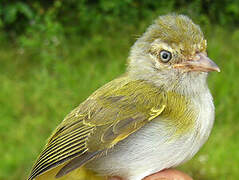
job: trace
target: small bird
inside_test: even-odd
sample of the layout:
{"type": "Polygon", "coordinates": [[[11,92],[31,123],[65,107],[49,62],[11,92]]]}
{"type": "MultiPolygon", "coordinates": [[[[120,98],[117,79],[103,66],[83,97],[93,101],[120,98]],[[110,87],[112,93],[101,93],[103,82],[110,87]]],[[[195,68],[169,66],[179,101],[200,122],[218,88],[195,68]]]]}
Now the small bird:
{"type": "Polygon", "coordinates": [[[168,14],[170,15],[159,16],[155,21],[135,43],[132,47],[129,56],[127,70],[125,74],[113,80],[97,90],[69,114],[63,120],[50,137],[46,146],[35,163],[28,179],[36,179],[54,171],[54,178],[59,178],[83,168],[103,176],[117,176],[125,180],[140,180],[152,174],[168,168],[174,167],[192,158],[208,138],[214,122],[214,108],[213,99],[207,85],[208,71],[220,71],[219,67],[207,56],[207,42],[199,26],[193,23],[191,19],[184,15],[168,14]]]}

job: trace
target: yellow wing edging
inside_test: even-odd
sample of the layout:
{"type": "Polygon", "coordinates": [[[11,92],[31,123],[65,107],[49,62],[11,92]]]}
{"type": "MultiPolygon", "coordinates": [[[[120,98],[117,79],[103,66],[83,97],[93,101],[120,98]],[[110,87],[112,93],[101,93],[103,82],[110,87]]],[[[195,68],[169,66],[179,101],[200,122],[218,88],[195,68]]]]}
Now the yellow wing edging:
{"type": "Polygon", "coordinates": [[[161,105],[163,106],[159,109],[153,108],[155,107],[151,108],[151,111],[150,116],[148,120],[150,121],[157,117],[162,113],[166,106],[167,105],[161,105]]]}

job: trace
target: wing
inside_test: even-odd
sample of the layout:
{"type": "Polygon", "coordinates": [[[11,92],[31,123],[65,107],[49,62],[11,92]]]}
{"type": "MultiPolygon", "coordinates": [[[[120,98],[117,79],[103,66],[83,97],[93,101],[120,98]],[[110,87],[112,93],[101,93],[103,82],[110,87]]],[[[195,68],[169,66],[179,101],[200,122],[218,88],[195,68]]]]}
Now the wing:
{"type": "Polygon", "coordinates": [[[29,179],[30,180],[55,167],[69,160],[69,163],[60,170],[56,177],[60,177],[73,170],[81,166],[93,158],[101,155],[105,151],[112,147],[120,141],[124,139],[161,114],[166,105],[166,99],[161,89],[151,84],[144,81],[129,81],[126,77],[121,77],[107,84],[98,90],[69,114],[58,127],[50,138],[48,143],[43,151],[38,158],[31,172],[29,179]]]}

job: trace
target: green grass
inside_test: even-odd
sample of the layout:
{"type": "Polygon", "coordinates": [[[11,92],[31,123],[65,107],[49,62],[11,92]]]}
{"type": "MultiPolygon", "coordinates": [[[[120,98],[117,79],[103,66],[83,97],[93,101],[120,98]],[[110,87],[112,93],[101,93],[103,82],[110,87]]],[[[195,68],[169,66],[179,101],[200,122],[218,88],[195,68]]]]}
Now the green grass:
{"type": "MultiPolygon", "coordinates": [[[[38,48],[15,46],[8,45],[0,47],[0,80],[1,84],[0,93],[0,152],[1,156],[0,167],[0,180],[12,180],[25,179],[34,161],[46,142],[51,132],[62,120],[66,114],[80,103],[86,98],[95,90],[107,82],[124,72],[127,57],[130,47],[141,30],[136,30],[137,34],[134,34],[135,29],[127,29],[126,32],[119,32],[103,35],[98,34],[87,39],[79,37],[72,41],[66,41],[59,45],[38,48]]],[[[215,179],[220,180],[224,180],[238,179],[239,175],[239,98],[238,94],[239,86],[239,48],[238,44],[239,38],[239,32],[234,32],[224,31],[220,28],[215,28],[212,32],[208,34],[209,56],[221,67],[221,73],[211,73],[209,79],[209,85],[215,100],[216,110],[216,116],[215,125],[208,141],[194,158],[179,168],[190,174],[197,180],[210,180],[215,179]]]]}

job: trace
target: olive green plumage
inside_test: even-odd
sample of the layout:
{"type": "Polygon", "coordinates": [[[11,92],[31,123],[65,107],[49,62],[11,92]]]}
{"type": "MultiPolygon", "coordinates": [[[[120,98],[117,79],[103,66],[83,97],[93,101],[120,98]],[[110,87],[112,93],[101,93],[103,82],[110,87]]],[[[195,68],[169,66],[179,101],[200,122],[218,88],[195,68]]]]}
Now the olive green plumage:
{"type": "Polygon", "coordinates": [[[193,124],[193,120],[195,119],[195,112],[191,109],[187,109],[188,99],[173,92],[166,92],[152,84],[145,81],[135,80],[130,80],[127,76],[123,76],[107,84],[98,90],[69,114],[58,127],[50,138],[45,150],[42,152],[34,166],[30,177],[32,178],[38,175],[42,172],[46,171],[64,162],[77,156],[85,155],[87,153],[95,153],[105,151],[113,146],[118,142],[136,131],[147,123],[160,115],[169,122],[169,126],[177,126],[178,128],[174,135],[182,135],[183,131],[187,131],[193,124]],[[176,105],[181,107],[179,108],[173,107],[176,105]]]}
{"type": "Polygon", "coordinates": [[[62,176],[75,169],[95,159],[100,159],[104,162],[106,156],[121,142],[126,142],[127,146],[136,146],[136,152],[138,148],[145,147],[141,152],[132,153],[135,163],[131,163],[127,169],[129,159],[126,153],[131,153],[134,149],[117,146],[123,152],[111,153],[106,163],[120,160],[116,166],[108,166],[104,163],[97,162],[97,167],[90,165],[91,169],[96,169],[102,174],[121,175],[131,180],[141,179],[145,176],[144,171],[150,173],[177,165],[193,156],[207,139],[213,123],[214,115],[214,108],[211,96],[206,84],[207,71],[219,71],[217,65],[207,57],[206,50],[207,43],[199,27],[193,23],[190,19],[182,15],[166,15],[158,18],[136,42],[132,48],[130,53],[127,72],[122,76],[108,83],[96,91],[69,114],[55,130],[49,140],[45,148],[38,158],[32,169],[29,180],[31,180],[52,169],[60,165],[64,166],[56,175],[57,178],[62,176]],[[151,149],[151,145],[154,147],[150,153],[158,157],[153,167],[147,167],[140,173],[136,170],[141,162],[139,156],[144,153],[145,149],[151,149]],[[153,124],[158,127],[156,134],[160,135],[156,140],[151,131],[144,127],[153,124]],[[138,134],[138,137],[133,138],[141,143],[135,144],[128,140],[132,134],[138,134]],[[142,142],[139,141],[150,134],[150,138],[142,142]],[[172,143],[176,141],[177,147],[172,143]],[[202,115],[202,111],[207,112],[202,115]],[[158,141],[162,144],[157,145],[158,141]],[[150,143],[149,147],[145,145],[150,143]],[[178,149],[178,153],[174,152],[178,149]]]}

